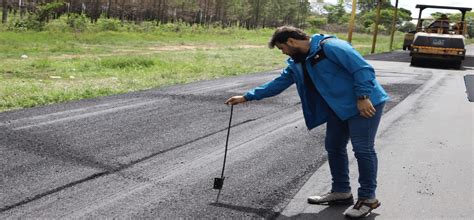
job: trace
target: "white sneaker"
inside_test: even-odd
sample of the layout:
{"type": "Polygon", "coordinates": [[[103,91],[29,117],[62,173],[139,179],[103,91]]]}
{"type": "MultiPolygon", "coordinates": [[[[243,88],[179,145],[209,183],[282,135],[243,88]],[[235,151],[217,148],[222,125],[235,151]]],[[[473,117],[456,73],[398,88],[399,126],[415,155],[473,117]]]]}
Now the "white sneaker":
{"type": "Polygon", "coordinates": [[[314,196],[308,197],[308,203],[313,204],[320,204],[337,205],[352,204],[354,203],[352,193],[350,192],[345,193],[337,192],[330,192],[320,196],[314,196]]]}
{"type": "Polygon", "coordinates": [[[361,218],[369,216],[372,210],[377,208],[382,204],[376,199],[358,199],[358,200],[354,206],[346,210],[344,213],[345,216],[351,218],[361,218]]]}

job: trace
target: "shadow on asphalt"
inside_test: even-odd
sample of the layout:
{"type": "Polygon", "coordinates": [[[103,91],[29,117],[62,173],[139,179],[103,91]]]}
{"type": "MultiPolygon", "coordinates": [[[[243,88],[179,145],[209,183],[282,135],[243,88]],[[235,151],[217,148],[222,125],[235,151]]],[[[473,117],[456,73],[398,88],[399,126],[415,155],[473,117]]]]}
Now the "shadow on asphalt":
{"type": "MultiPolygon", "coordinates": [[[[263,218],[270,219],[287,219],[291,220],[292,219],[303,220],[322,219],[341,220],[345,220],[349,219],[344,216],[343,212],[352,205],[348,205],[328,206],[322,210],[318,213],[301,213],[297,215],[289,217],[283,215],[279,215],[271,210],[272,209],[254,208],[248,207],[228,204],[217,202],[219,203],[210,203],[211,206],[220,207],[234,210],[242,212],[251,213],[255,214],[263,218]]],[[[363,219],[367,220],[376,219],[380,214],[374,212],[367,217],[363,219]]]]}
{"type": "Polygon", "coordinates": [[[234,210],[242,212],[251,213],[255,214],[262,217],[263,218],[267,218],[270,216],[274,216],[275,214],[271,209],[255,208],[248,207],[235,205],[228,204],[217,202],[219,203],[211,203],[209,204],[216,207],[220,207],[234,210]]]}
{"type": "MultiPolygon", "coordinates": [[[[341,220],[345,220],[350,219],[343,215],[343,212],[351,205],[344,205],[340,206],[329,206],[318,213],[301,213],[297,215],[291,217],[281,216],[277,217],[280,219],[311,220],[314,219],[322,219],[341,220]]],[[[375,218],[381,214],[376,213],[372,213],[367,217],[363,219],[366,220],[377,219],[375,218]]]]}

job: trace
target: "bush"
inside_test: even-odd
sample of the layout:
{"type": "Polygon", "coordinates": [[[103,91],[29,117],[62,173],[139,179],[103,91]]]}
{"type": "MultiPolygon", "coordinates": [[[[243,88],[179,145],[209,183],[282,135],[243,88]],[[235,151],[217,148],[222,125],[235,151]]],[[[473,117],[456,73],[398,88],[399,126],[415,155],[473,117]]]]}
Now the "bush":
{"type": "Polygon", "coordinates": [[[310,35],[320,33],[320,29],[313,27],[309,27],[311,28],[305,29],[306,33],[308,33],[310,35]]]}
{"type": "Polygon", "coordinates": [[[361,24],[360,24],[356,22],[354,28],[354,30],[352,31],[360,33],[365,33],[366,28],[361,24]]]}
{"type": "Polygon", "coordinates": [[[7,24],[7,30],[10,31],[26,31],[28,30],[26,21],[17,19],[16,19],[14,20],[13,20],[7,24]]]}
{"type": "Polygon", "coordinates": [[[44,30],[46,31],[53,32],[66,32],[71,31],[71,29],[67,22],[67,18],[63,17],[63,18],[52,20],[54,21],[51,21],[44,26],[44,30]]]}
{"type": "Polygon", "coordinates": [[[97,22],[97,24],[99,28],[100,31],[119,31],[119,30],[122,25],[120,21],[116,19],[99,19],[97,22]]]}
{"type": "Polygon", "coordinates": [[[404,32],[408,32],[416,30],[416,25],[408,21],[406,22],[401,26],[398,29],[399,31],[404,32]]]}
{"type": "Polygon", "coordinates": [[[57,14],[54,12],[64,6],[64,3],[60,2],[52,2],[54,3],[39,4],[34,12],[34,13],[28,15],[26,19],[20,20],[22,19],[16,19],[8,25],[8,30],[15,31],[25,31],[29,30],[38,31],[42,31],[44,28],[47,22],[57,14]]]}
{"type": "Polygon", "coordinates": [[[71,28],[76,32],[82,32],[86,30],[87,28],[87,20],[85,16],[85,15],[73,13],[71,15],[70,13],[66,21],[67,25],[71,28]]]}
{"type": "MultiPolygon", "coordinates": [[[[383,25],[379,24],[378,27],[378,34],[389,34],[390,32],[390,30],[383,25]]],[[[365,30],[365,32],[369,34],[369,33],[373,33],[375,25],[375,23],[374,23],[369,26],[371,27],[367,27],[365,30]]]]}
{"type": "Polygon", "coordinates": [[[157,23],[153,21],[144,21],[146,22],[142,22],[141,26],[140,24],[141,30],[143,32],[154,32],[157,28],[157,23]]]}
{"type": "Polygon", "coordinates": [[[59,1],[60,2],[55,2],[42,4],[38,5],[36,9],[35,14],[37,16],[36,19],[37,20],[42,23],[47,22],[51,19],[49,18],[54,18],[57,13],[55,12],[66,5],[63,2],[59,1]]]}
{"type": "MultiPolygon", "coordinates": [[[[171,23],[161,24],[159,25],[160,29],[166,32],[182,32],[190,29],[191,26],[186,23],[182,22],[177,22],[175,23],[171,23]]],[[[202,25],[198,25],[194,27],[196,27],[199,33],[200,26],[202,29],[202,25]]]]}
{"type": "Polygon", "coordinates": [[[313,27],[319,28],[327,24],[328,23],[326,18],[322,17],[313,17],[315,16],[308,18],[308,22],[312,28],[313,27]]]}
{"type": "Polygon", "coordinates": [[[8,30],[13,31],[25,31],[30,30],[37,31],[41,31],[44,29],[45,23],[39,21],[37,15],[33,14],[24,19],[24,20],[17,19],[13,20],[13,22],[8,24],[8,30]]]}
{"type": "Polygon", "coordinates": [[[136,32],[153,32],[157,30],[158,29],[157,22],[153,21],[145,21],[138,24],[129,22],[121,23],[122,28],[120,28],[125,30],[123,31],[136,32]]]}

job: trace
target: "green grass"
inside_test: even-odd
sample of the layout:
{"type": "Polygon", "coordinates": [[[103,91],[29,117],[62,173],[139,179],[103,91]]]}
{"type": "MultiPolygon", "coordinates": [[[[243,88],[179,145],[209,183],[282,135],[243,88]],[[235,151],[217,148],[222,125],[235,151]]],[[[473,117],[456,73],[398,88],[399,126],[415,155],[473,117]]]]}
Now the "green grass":
{"type": "MultiPolygon", "coordinates": [[[[352,44],[361,54],[365,55],[371,53],[372,45],[373,35],[365,34],[354,33],[352,39],[352,44]]],[[[386,52],[390,51],[390,36],[378,34],[376,41],[375,53],[379,53],[386,52]]],[[[392,50],[401,49],[403,44],[404,34],[400,32],[398,32],[394,35],[394,39],[392,47],[392,50]]],[[[339,38],[347,40],[347,34],[340,34],[339,38]]]]}
{"type": "Polygon", "coordinates": [[[466,40],[466,44],[474,44],[474,38],[469,38],[467,39],[466,40]]]}
{"type": "MultiPolygon", "coordinates": [[[[266,44],[274,29],[249,30],[236,28],[227,29],[184,26],[179,26],[180,30],[176,31],[176,26],[163,27],[159,26],[151,31],[129,31],[130,27],[137,29],[138,27],[127,25],[120,27],[120,31],[98,31],[93,27],[83,32],[76,32],[62,28],[60,23],[52,23],[44,32],[20,32],[8,31],[0,32],[0,95],[0,111],[18,109],[67,101],[129,92],[201,80],[259,72],[284,67],[286,58],[280,51],[267,49],[266,44]],[[26,60],[20,57],[27,54],[26,60]]],[[[355,33],[353,37],[353,45],[363,54],[370,52],[371,36],[355,33]]],[[[389,36],[379,35],[377,42],[377,52],[388,51],[389,36]]],[[[401,48],[403,34],[396,34],[394,48],[401,48]]],[[[344,39],[347,34],[335,34],[344,39]]]]}

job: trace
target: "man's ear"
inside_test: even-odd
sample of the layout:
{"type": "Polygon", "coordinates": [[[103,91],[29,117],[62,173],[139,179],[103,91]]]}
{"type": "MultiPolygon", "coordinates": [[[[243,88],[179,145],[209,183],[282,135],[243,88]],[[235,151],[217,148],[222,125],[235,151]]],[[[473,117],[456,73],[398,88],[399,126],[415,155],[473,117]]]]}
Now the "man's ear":
{"type": "Polygon", "coordinates": [[[288,46],[295,47],[296,45],[296,39],[289,37],[291,38],[288,38],[286,43],[288,46]]]}

